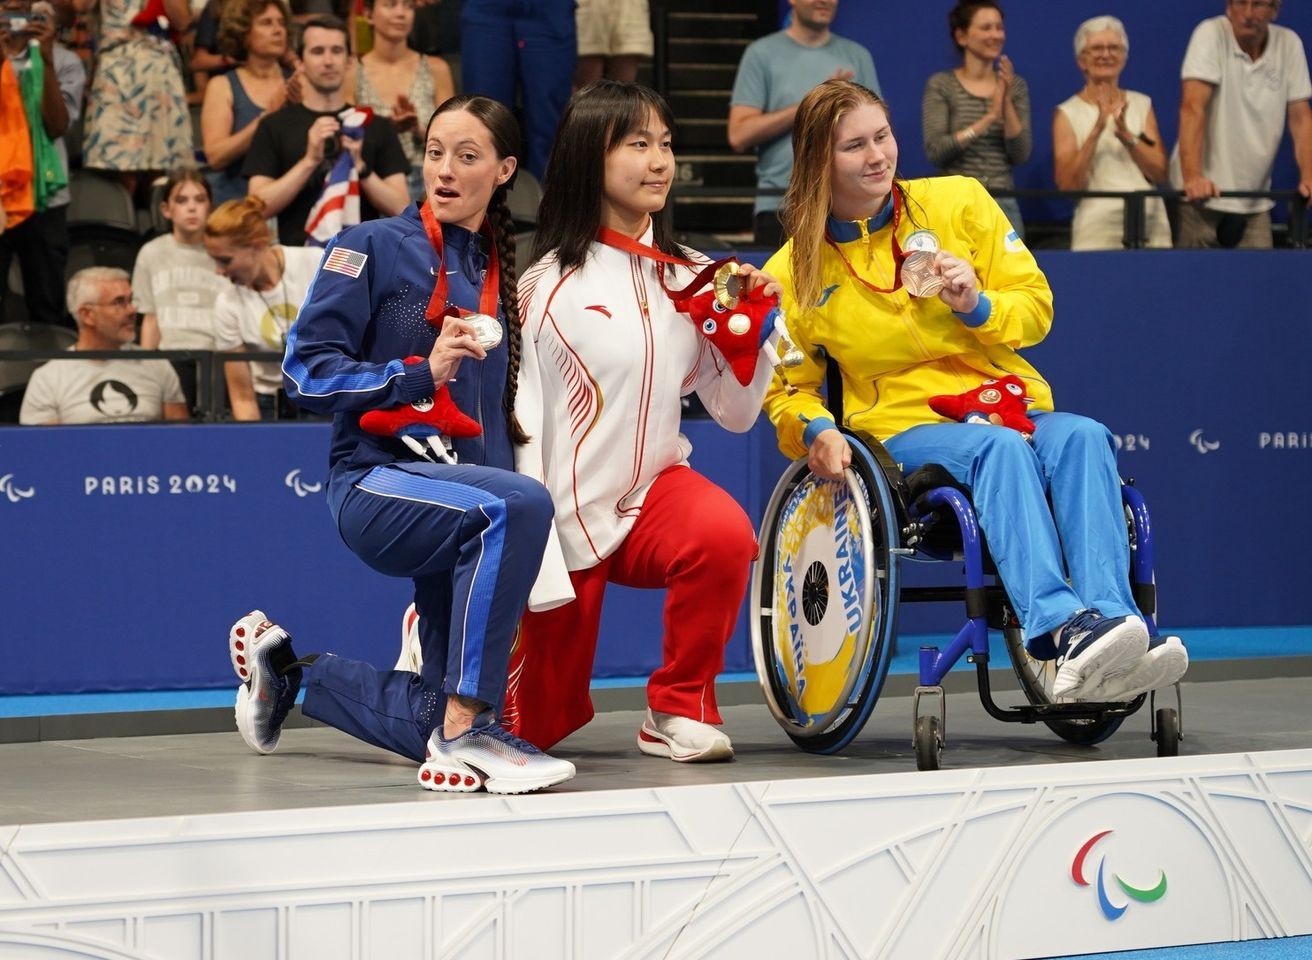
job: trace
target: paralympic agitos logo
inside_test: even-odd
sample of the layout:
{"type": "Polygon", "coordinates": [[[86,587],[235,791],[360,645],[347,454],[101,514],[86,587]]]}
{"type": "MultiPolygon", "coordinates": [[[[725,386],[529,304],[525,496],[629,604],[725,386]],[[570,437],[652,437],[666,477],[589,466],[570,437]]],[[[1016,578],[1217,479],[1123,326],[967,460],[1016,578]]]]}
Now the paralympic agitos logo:
{"type": "MultiPolygon", "coordinates": [[[[1155,886],[1142,888],[1129,884],[1117,874],[1112,874],[1115,883],[1129,900],[1118,906],[1112,902],[1107,879],[1107,857],[1105,854],[1099,862],[1096,875],[1096,886],[1099,906],[1107,921],[1116,921],[1127,911],[1130,902],[1151,903],[1161,899],[1167,891],[1167,878],[1164,870],[1159,870],[1159,878],[1155,886]]],[[[1114,831],[1106,830],[1093,835],[1081,846],[1071,865],[1071,876],[1075,883],[1081,886],[1091,886],[1085,874],[1085,863],[1094,846],[1114,831]]]]}

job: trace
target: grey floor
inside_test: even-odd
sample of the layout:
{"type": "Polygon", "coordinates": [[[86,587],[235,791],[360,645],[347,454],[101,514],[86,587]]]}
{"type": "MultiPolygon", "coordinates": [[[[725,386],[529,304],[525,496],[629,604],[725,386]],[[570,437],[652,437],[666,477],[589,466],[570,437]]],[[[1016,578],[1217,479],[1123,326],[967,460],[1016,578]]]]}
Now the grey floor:
{"type": "MultiPolygon", "coordinates": [[[[412,764],[326,728],[300,725],[285,730],[278,752],[267,757],[251,754],[235,731],[37,741],[0,744],[0,824],[38,823],[398,802],[477,802],[487,794],[442,795],[418,789],[412,764]]],[[[557,790],[577,791],[910,771],[916,769],[910,738],[909,682],[890,683],[864,731],[841,756],[819,757],[797,750],[771,719],[754,685],[737,685],[723,694],[726,729],[734,741],[738,759],[727,764],[685,765],[640,755],[633,742],[642,715],[621,697],[598,697],[605,712],[553,752],[575,762],[580,775],[557,790]]],[[[1184,688],[1184,755],[1312,747],[1312,677],[1305,657],[1284,665],[1271,661],[1263,668],[1199,664],[1184,688]]],[[[1097,748],[1070,747],[1042,727],[1003,724],[987,717],[973,691],[948,695],[948,744],[944,756],[945,768],[1028,764],[1155,756],[1146,709],[1127,720],[1118,733],[1097,748]]],[[[1009,685],[997,698],[1004,703],[1018,699],[1009,685]]]]}

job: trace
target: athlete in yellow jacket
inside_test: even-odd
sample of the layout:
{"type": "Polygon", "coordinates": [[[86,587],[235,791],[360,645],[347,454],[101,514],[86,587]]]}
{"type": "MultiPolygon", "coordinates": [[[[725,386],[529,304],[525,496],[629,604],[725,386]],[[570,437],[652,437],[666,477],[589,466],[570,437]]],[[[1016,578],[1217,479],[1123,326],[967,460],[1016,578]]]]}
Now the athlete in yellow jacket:
{"type": "Polygon", "coordinates": [[[906,471],[937,462],[970,490],[990,550],[1034,655],[1058,659],[1054,696],[1117,701],[1177,681],[1187,668],[1187,653],[1177,637],[1151,638],[1129,589],[1129,556],[1114,449],[1108,429],[1090,418],[1054,411],[1051,388],[1017,350],[1043,340],[1053,320],[1052,291],[1034,259],[994,201],[974,179],[956,177],[909,181],[896,178],[897,146],[884,103],[876,94],[850,81],[830,80],[814,89],[798,107],[794,128],[794,169],[781,214],[790,239],[765,268],[782,283],[788,328],[807,359],[776,380],[764,403],[786,455],[807,456],[813,474],[836,480],[850,462],[850,449],[819,396],[827,362],[841,371],[845,426],[877,436],[906,471]],[[1009,373],[1023,378],[1032,399],[1033,436],[991,424],[950,422],[928,408],[929,396],[963,393],[1009,373]],[[913,282],[926,276],[943,284],[936,294],[913,282]]]}

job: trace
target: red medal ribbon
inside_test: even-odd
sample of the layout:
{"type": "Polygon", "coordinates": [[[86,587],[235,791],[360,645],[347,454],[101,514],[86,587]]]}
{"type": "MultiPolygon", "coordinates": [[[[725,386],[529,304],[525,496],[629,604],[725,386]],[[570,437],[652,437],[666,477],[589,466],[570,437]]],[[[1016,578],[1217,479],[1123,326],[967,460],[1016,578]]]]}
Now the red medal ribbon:
{"type": "Polygon", "coordinates": [[[892,231],[891,246],[894,265],[894,285],[890,288],[880,288],[870,283],[858,274],[833,238],[826,232],[825,240],[835,251],[851,275],[866,287],[876,293],[885,294],[896,292],[902,285],[901,268],[907,256],[901,248],[896,235],[901,213],[902,203],[900,191],[895,188],[891,191],[893,208],[892,217],[892,231]]]}
{"type": "MultiPolygon", "coordinates": [[[[447,301],[449,285],[444,262],[444,244],[441,225],[429,203],[425,202],[421,207],[421,218],[438,262],[436,283],[425,314],[426,320],[440,331],[443,318],[449,313],[447,301]]],[[[478,312],[494,318],[498,316],[499,282],[499,263],[494,234],[489,220],[485,217],[478,233],[488,241],[489,261],[483,285],[480,292],[478,312]]]]}
{"type": "MultiPolygon", "coordinates": [[[[676,265],[698,270],[699,265],[692,261],[666,253],[653,246],[641,242],[603,225],[597,230],[596,240],[605,245],[639,256],[651,259],[662,265],[676,265]]],[[[665,283],[663,270],[659,270],[660,282],[666,293],[673,298],[686,297],[709,282],[719,267],[736,258],[726,258],[702,267],[688,286],[680,290],[671,290],[665,283]]]]}

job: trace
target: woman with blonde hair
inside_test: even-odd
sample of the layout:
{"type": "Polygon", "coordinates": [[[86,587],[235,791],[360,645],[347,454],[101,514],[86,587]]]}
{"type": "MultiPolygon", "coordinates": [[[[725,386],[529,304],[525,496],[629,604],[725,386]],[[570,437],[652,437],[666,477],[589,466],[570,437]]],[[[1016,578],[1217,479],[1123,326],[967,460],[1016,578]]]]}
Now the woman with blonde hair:
{"type": "MultiPolygon", "coordinates": [[[[290,247],[276,243],[268,228],[265,203],[256,196],[221,203],[210,215],[205,223],[204,244],[219,273],[232,282],[218,296],[215,306],[215,350],[249,352],[283,352],[290,329],[314,277],[323,251],[316,248],[290,247]]],[[[226,362],[224,370],[233,418],[242,421],[297,418],[298,412],[284,393],[278,362],[226,362]]]]}
{"type": "MultiPolygon", "coordinates": [[[[1167,180],[1167,159],[1150,98],[1146,94],[1120,88],[1119,79],[1128,59],[1129,39],[1122,22],[1113,16],[1100,16],[1084,21],[1075,33],[1075,60],[1085,78],[1085,87],[1057,107],[1052,122],[1056,186],[1064,190],[1143,191],[1167,180]]],[[[1086,198],[1078,202],[1072,224],[1071,250],[1121,249],[1124,235],[1124,202],[1114,198],[1086,198]]],[[[1148,199],[1145,210],[1146,246],[1171,247],[1171,236],[1165,206],[1161,198],[1148,199]]]]}
{"type": "Polygon", "coordinates": [[[1122,700],[1177,680],[1188,663],[1178,638],[1150,638],[1129,590],[1129,558],[1112,435],[1097,421],[1055,410],[1051,388],[1017,350],[1042,341],[1052,324],[1052,292],[1042,272],[995,202],[976,180],[959,176],[906,181],[897,175],[898,148],[885,103],[869,89],[848,81],[830,80],[813,89],[799,105],[794,128],[795,166],[782,210],[790,240],[765,266],[780,281],[790,329],[806,360],[770,389],[764,404],[785,455],[807,457],[814,475],[839,480],[851,460],[851,448],[820,397],[827,362],[836,363],[841,376],[844,426],[876,437],[907,472],[934,462],[971,490],[981,527],[1025,633],[1032,656],[1059,661],[1053,695],[1088,700],[1122,700]],[[930,410],[929,397],[968,391],[1010,375],[1020,377],[1031,400],[1032,435],[985,422],[952,422],[930,410]]]}

